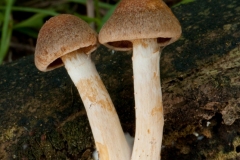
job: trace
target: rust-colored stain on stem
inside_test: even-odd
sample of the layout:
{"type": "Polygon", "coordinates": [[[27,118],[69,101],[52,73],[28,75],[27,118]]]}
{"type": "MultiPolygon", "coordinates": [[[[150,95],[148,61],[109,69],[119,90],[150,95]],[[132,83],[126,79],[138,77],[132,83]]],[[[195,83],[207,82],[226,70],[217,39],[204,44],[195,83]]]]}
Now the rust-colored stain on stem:
{"type": "Polygon", "coordinates": [[[107,91],[103,83],[100,78],[101,77],[95,76],[89,79],[84,79],[79,81],[77,85],[79,92],[83,101],[87,99],[92,102],[96,104],[98,104],[103,108],[109,111],[113,111],[115,110],[113,106],[113,104],[110,99],[107,91]]]}
{"type": "Polygon", "coordinates": [[[153,108],[151,112],[152,117],[153,116],[157,116],[157,122],[161,122],[163,119],[163,110],[162,103],[161,105],[153,108]]]}
{"type": "Polygon", "coordinates": [[[150,134],[150,129],[147,130],[148,134],[150,134]]]}
{"type": "Polygon", "coordinates": [[[159,112],[162,112],[163,108],[162,110],[162,107],[154,107],[151,112],[152,117],[153,116],[159,112]]]}
{"type": "Polygon", "coordinates": [[[149,45],[143,40],[141,39],[135,39],[137,40],[133,40],[134,46],[138,46],[139,45],[145,48],[148,48],[149,45]]]}
{"type": "Polygon", "coordinates": [[[157,106],[159,107],[154,107],[151,112],[152,117],[153,116],[159,113],[159,112],[162,113],[163,111],[163,107],[161,106],[157,106]]]}
{"type": "Polygon", "coordinates": [[[153,78],[155,79],[159,79],[159,74],[156,72],[153,73],[153,78]]]}
{"type": "Polygon", "coordinates": [[[109,160],[109,155],[108,150],[106,146],[100,143],[96,142],[96,146],[98,151],[99,157],[99,159],[104,160],[109,160]]]}

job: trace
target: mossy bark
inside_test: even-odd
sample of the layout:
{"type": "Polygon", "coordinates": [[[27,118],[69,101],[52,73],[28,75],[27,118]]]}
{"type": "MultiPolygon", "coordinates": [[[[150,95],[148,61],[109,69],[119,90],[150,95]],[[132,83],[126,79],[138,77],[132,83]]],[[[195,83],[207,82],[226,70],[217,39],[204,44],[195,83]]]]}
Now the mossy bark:
{"type": "MultiPolygon", "coordinates": [[[[240,137],[240,35],[240,0],[207,0],[192,2],[173,9],[183,28],[183,33],[180,40],[164,49],[161,58],[161,72],[164,110],[165,116],[162,157],[163,160],[182,159],[186,160],[199,159],[239,159],[240,137]]],[[[91,153],[94,149],[94,143],[84,107],[76,89],[63,67],[53,71],[44,73],[40,72],[35,68],[32,56],[7,64],[0,67],[0,159],[83,159],[91,159],[91,153]]],[[[133,88],[131,52],[114,52],[102,46],[92,55],[99,72],[111,96],[121,120],[124,131],[134,134],[134,107],[133,88]]]]}

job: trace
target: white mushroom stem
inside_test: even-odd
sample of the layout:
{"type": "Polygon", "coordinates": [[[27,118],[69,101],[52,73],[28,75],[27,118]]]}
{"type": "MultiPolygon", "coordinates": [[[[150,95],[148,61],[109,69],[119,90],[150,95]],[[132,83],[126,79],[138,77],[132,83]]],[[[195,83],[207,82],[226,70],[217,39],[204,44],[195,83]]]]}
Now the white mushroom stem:
{"type": "Polygon", "coordinates": [[[134,85],[135,106],[136,116],[136,129],[134,145],[131,160],[160,160],[160,154],[162,139],[164,120],[163,115],[162,96],[160,78],[159,59],[160,61],[160,46],[157,42],[157,39],[147,39],[143,40],[133,40],[133,55],[132,59],[133,63],[134,85]]]}
{"type": "Polygon", "coordinates": [[[101,160],[129,160],[131,155],[129,146],[126,140],[117,114],[110,97],[95,67],[95,66],[91,60],[90,56],[83,53],[78,53],[81,51],[76,51],[62,57],[62,60],[64,63],[69,75],[79,91],[80,95],[85,107],[92,131],[99,156],[101,160]]]}

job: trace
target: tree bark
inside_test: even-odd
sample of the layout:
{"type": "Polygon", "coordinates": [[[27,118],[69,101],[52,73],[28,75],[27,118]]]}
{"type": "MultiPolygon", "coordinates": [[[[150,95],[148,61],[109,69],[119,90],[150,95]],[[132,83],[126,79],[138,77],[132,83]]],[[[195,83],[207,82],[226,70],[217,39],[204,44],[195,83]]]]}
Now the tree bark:
{"type": "MultiPolygon", "coordinates": [[[[240,0],[206,0],[204,1],[197,1],[179,6],[173,9],[183,28],[183,33],[181,39],[164,49],[161,58],[161,72],[165,123],[163,137],[162,160],[179,159],[183,160],[212,159],[238,159],[240,148],[240,57],[240,0]]],[[[91,154],[94,149],[94,144],[86,113],[78,93],[64,68],[44,73],[38,71],[34,65],[33,55],[8,64],[0,66],[0,159],[80,159],[84,160],[91,159],[91,154]]],[[[105,85],[109,92],[119,115],[124,131],[129,132],[133,137],[135,126],[132,71],[131,52],[114,52],[101,46],[92,56],[105,85]]]]}

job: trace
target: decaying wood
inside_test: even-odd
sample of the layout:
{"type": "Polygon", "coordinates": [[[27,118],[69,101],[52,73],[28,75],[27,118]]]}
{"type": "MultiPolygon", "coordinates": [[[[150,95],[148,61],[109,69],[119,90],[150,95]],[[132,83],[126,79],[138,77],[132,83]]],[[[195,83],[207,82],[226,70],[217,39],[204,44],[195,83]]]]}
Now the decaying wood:
{"type": "MultiPolygon", "coordinates": [[[[240,48],[240,0],[204,0],[182,5],[172,10],[182,23],[183,35],[179,41],[164,49],[161,59],[161,72],[165,118],[162,155],[162,160],[182,159],[186,160],[215,159],[240,159],[240,48]]],[[[64,68],[45,73],[39,72],[35,67],[33,61],[33,55],[0,67],[0,159],[87,159],[91,159],[91,153],[94,149],[93,139],[84,108],[75,87],[71,81],[64,68]]],[[[132,135],[134,134],[134,109],[131,52],[114,52],[101,46],[92,56],[95,61],[98,70],[111,96],[120,117],[124,130],[132,135]]]]}

